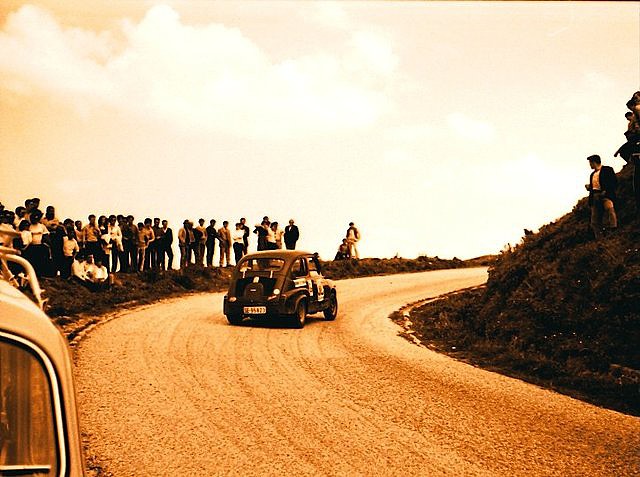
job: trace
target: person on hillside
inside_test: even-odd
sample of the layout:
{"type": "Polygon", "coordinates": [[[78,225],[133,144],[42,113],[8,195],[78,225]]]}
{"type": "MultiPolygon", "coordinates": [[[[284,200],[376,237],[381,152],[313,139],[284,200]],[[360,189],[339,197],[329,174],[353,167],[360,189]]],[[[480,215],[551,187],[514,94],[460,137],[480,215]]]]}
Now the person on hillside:
{"type": "Polygon", "coordinates": [[[346,234],[346,238],[349,248],[349,254],[350,258],[359,259],[359,255],[357,247],[357,243],[360,239],[360,233],[358,229],[353,222],[350,222],[346,234]]]}
{"type": "Polygon", "coordinates": [[[267,240],[268,230],[271,223],[267,220],[263,220],[260,224],[256,224],[253,232],[258,235],[257,244],[257,251],[267,250],[267,240]]]}
{"type": "Polygon", "coordinates": [[[93,213],[88,216],[89,222],[82,229],[82,234],[81,245],[86,254],[90,254],[94,256],[98,256],[102,253],[100,245],[100,231],[96,222],[96,217],[93,213]]]}
{"type": "Polygon", "coordinates": [[[191,258],[192,246],[191,244],[195,242],[194,234],[189,220],[184,220],[183,227],[179,229],[178,234],[178,239],[180,254],[180,268],[183,269],[191,265],[191,258]]]}
{"type": "Polygon", "coordinates": [[[26,248],[23,253],[25,259],[29,260],[39,278],[49,273],[50,261],[51,257],[50,253],[49,230],[41,223],[42,213],[38,208],[31,211],[29,222],[29,231],[31,235],[31,242],[26,248]]]}
{"type": "Polygon", "coordinates": [[[230,260],[231,258],[231,242],[232,244],[231,232],[228,227],[229,222],[225,220],[222,227],[218,231],[218,236],[220,251],[220,262],[219,260],[220,267],[224,267],[225,261],[227,266],[231,266],[230,260]]]}
{"type": "Polygon", "coordinates": [[[125,261],[124,262],[124,271],[132,273],[136,272],[138,269],[138,262],[137,258],[138,254],[138,238],[139,232],[135,222],[134,216],[128,215],[124,221],[123,226],[121,227],[125,261]]]}
{"type": "Polygon", "coordinates": [[[347,239],[345,238],[339,246],[335,257],[334,258],[335,261],[340,260],[344,260],[350,258],[349,253],[349,245],[347,239]]]}
{"type": "Polygon", "coordinates": [[[84,259],[78,259],[74,261],[71,267],[71,277],[92,291],[97,291],[106,288],[109,283],[109,274],[106,268],[99,259],[94,261],[93,255],[89,255],[84,259]]]}
{"type": "Polygon", "coordinates": [[[591,209],[591,218],[590,223],[596,239],[601,238],[604,233],[617,229],[617,219],[615,209],[617,179],[614,170],[609,166],[602,166],[600,155],[592,155],[587,158],[590,166],[593,171],[590,176],[589,184],[584,185],[589,192],[589,205],[591,209]]]}
{"type": "Polygon", "coordinates": [[[248,252],[249,239],[250,233],[250,229],[246,224],[246,218],[242,217],[240,220],[240,223],[244,232],[243,239],[243,255],[246,255],[248,252]]]}
{"type": "Polygon", "coordinates": [[[215,227],[216,221],[215,219],[210,219],[210,223],[205,230],[207,235],[205,244],[206,250],[206,263],[207,267],[213,267],[213,264],[215,252],[215,242],[218,237],[217,231],[215,227]]]}
{"type": "Polygon", "coordinates": [[[232,233],[233,251],[234,252],[235,264],[237,265],[241,259],[243,255],[244,247],[244,230],[242,224],[239,222],[235,224],[235,229],[232,233]]]}
{"type": "Polygon", "coordinates": [[[276,249],[282,249],[283,245],[283,238],[284,232],[279,226],[277,221],[275,221],[271,224],[271,228],[274,234],[274,238],[276,246],[276,249]]]}
{"type": "Polygon", "coordinates": [[[145,244],[145,248],[143,257],[143,263],[139,264],[140,268],[140,271],[145,270],[151,269],[151,252],[150,248],[151,244],[155,241],[155,236],[153,231],[152,220],[150,217],[145,218],[143,227],[139,233],[140,241],[145,244]]]}
{"type": "Polygon", "coordinates": [[[195,231],[197,244],[196,251],[196,263],[200,265],[204,266],[205,262],[205,252],[207,240],[207,230],[204,225],[205,221],[202,217],[198,221],[198,226],[195,227],[195,231]]]}
{"type": "Polygon", "coordinates": [[[122,232],[120,227],[117,222],[117,216],[112,214],[109,217],[107,221],[107,232],[110,238],[111,244],[111,272],[114,273],[118,270],[118,263],[120,262],[119,272],[123,270],[123,266],[121,261],[123,249],[122,236],[122,232]]]}
{"type": "Polygon", "coordinates": [[[72,265],[76,256],[80,250],[79,245],[76,239],[73,224],[67,225],[63,239],[63,264],[60,273],[61,278],[66,279],[70,278],[72,265]]]}
{"type": "Polygon", "coordinates": [[[162,235],[160,252],[159,263],[161,269],[165,271],[165,255],[167,258],[166,269],[171,271],[174,256],[172,248],[173,240],[173,233],[172,229],[168,227],[168,220],[162,220],[162,235]]]}
{"type": "Polygon", "coordinates": [[[284,232],[284,240],[286,249],[291,250],[295,250],[296,244],[299,238],[299,229],[295,224],[293,219],[289,219],[289,225],[286,226],[284,232]]]}
{"type": "Polygon", "coordinates": [[[151,245],[151,268],[160,268],[160,257],[162,250],[162,238],[164,234],[163,229],[161,225],[161,221],[159,217],[155,217],[153,220],[153,224],[152,227],[154,235],[154,241],[151,245]]]}

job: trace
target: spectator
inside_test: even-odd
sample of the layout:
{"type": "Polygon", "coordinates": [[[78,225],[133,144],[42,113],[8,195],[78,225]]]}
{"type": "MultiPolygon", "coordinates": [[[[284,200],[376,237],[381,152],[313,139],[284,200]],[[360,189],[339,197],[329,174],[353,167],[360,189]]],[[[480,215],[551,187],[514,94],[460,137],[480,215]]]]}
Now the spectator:
{"type": "Polygon", "coordinates": [[[212,267],[214,258],[215,246],[215,241],[217,237],[217,231],[215,227],[216,221],[217,220],[211,219],[209,224],[206,228],[206,232],[207,236],[206,241],[206,264],[208,267],[212,267]]]}
{"type": "Polygon", "coordinates": [[[125,271],[133,273],[138,270],[138,250],[139,230],[132,215],[128,215],[122,228],[123,242],[124,254],[126,258],[125,265],[125,271]]]}
{"type": "Polygon", "coordinates": [[[43,225],[45,225],[50,232],[55,226],[56,228],[59,224],[59,221],[55,214],[55,208],[49,204],[46,209],[45,214],[41,221],[43,225]]]}
{"type": "Polygon", "coordinates": [[[26,208],[22,206],[19,206],[15,208],[15,214],[14,221],[13,225],[17,231],[19,225],[22,220],[25,220],[26,208]]]}
{"type": "Polygon", "coordinates": [[[14,248],[19,251],[24,252],[31,243],[32,241],[32,236],[30,230],[30,224],[28,220],[22,220],[18,227],[18,231],[20,235],[14,241],[14,248]]]}
{"type": "MultiPolygon", "coordinates": [[[[119,260],[122,256],[123,249],[122,236],[122,232],[118,224],[116,215],[110,215],[107,221],[107,232],[109,236],[111,245],[111,268],[110,266],[111,273],[115,273],[118,268],[118,264],[119,260]]],[[[120,263],[120,271],[122,271],[122,263],[120,263]]]]}
{"type": "Polygon", "coordinates": [[[276,247],[278,249],[282,249],[283,247],[283,239],[284,231],[278,226],[278,222],[274,220],[271,227],[273,231],[276,247]]]}
{"type": "Polygon", "coordinates": [[[246,225],[246,218],[242,217],[240,220],[241,225],[244,232],[243,239],[243,255],[246,255],[248,252],[248,248],[250,232],[250,228],[246,225]]]}
{"type": "Polygon", "coordinates": [[[161,242],[160,261],[160,265],[161,269],[165,270],[165,255],[167,256],[168,262],[166,266],[168,270],[171,270],[174,256],[172,248],[173,238],[173,233],[172,229],[168,227],[168,220],[162,220],[162,237],[161,242]]]}
{"type": "Polygon", "coordinates": [[[294,220],[290,218],[289,223],[285,228],[284,235],[284,240],[286,249],[291,250],[295,250],[297,242],[299,238],[299,231],[298,227],[294,224],[294,220]]]}
{"type": "Polygon", "coordinates": [[[83,242],[83,225],[81,221],[79,220],[74,221],[76,239],[81,246],[82,246],[83,242]]]}
{"type": "Polygon", "coordinates": [[[101,262],[100,260],[94,260],[94,255],[88,255],[85,260],[81,259],[74,261],[71,268],[73,278],[92,291],[97,291],[106,288],[109,283],[109,274],[106,268],[101,262]]]}
{"type": "Polygon", "coordinates": [[[63,261],[60,273],[61,277],[65,279],[70,278],[73,261],[80,250],[78,243],[75,236],[75,230],[71,221],[71,225],[67,225],[65,229],[65,233],[63,237],[63,261]]]}
{"type": "Polygon", "coordinates": [[[162,240],[164,233],[164,231],[161,225],[160,218],[157,217],[153,219],[153,225],[152,227],[154,235],[154,241],[152,242],[150,247],[151,251],[151,268],[164,268],[164,266],[160,267],[160,259],[162,252],[162,240]]]}
{"type": "Polygon", "coordinates": [[[334,259],[335,260],[344,260],[349,258],[349,247],[346,237],[339,246],[338,250],[334,259]]]}
{"type": "Polygon", "coordinates": [[[196,249],[196,263],[200,265],[204,266],[205,252],[206,245],[207,239],[207,233],[205,225],[204,227],[205,220],[201,217],[198,221],[198,226],[195,227],[195,237],[197,242],[196,249]]]}
{"type": "Polygon", "coordinates": [[[92,214],[88,216],[89,223],[82,228],[82,237],[81,241],[83,249],[87,255],[97,256],[101,256],[100,241],[100,231],[96,222],[96,216],[92,214]]]}
{"type": "Polygon", "coordinates": [[[596,239],[602,238],[602,234],[617,228],[617,219],[615,211],[615,207],[617,180],[615,173],[611,167],[607,166],[602,166],[600,155],[592,155],[587,158],[593,171],[590,176],[589,184],[584,185],[589,192],[589,204],[591,208],[591,225],[596,239]]]}
{"type": "Polygon", "coordinates": [[[268,220],[263,220],[260,224],[256,224],[253,232],[258,235],[257,244],[257,251],[267,250],[267,237],[268,231],[270,224],[268,220]]]}
{"type": "Polygon", "coordinates": [[[235,224],[235,229],[232,234],[233,248],[235,263],[237,265],[241,259],[243,255],[244,247],[244,230],[242,224],[239,222],[235,224]]]}
{"type": "Polygon", "coordinates": [[[191,222],[188,220],[184,220],[182,228],[178,230],[178,237],[180,253],[180,268],[183,269],[189,266],[191,262],[191,256],[192,248],[191,244],[195,241],[195,237],[191,228],[191,222]]]}
{"type": "Polygon", "coordinates": [[[230,262],[231,254],[231,232],[228,227],[229,222],[225,220],[222,227],[218,231],[218,236],[220,251],[220,267],[224,267],[225,261],[227,266],[231,266],[230,262]]]}
{"type": "Polygon", "coordinates": [[[138,234],[137,235],[137,241],[138,245],[137,252],[137,262],[138,266],[137,271],[143,271],[145,263],[145,258],[148,245],[149,241],[149,235],[145,231],[144,222],[138,222],[137,227],[138,234]]]}
{"type": "Polygon", "coordinates": [[[49,237],[49,232],[45,226],[41,223],[42,213],[39,209],[33,209],[30,215],[30,221],[29,230],[31,237],[31,242],[24,251],[23,255],[32,265],[38,277],[45,275],[49,272],[50,260],[49,237]]]}
{"type": "Polygon", "coordinates": [[[100,242],[102,254],[98,255],[94,255],[95,261],[100,260],[100,262],[106,265],[108,272],[109,268],[112,247],[111,238],[109,232],[107,216],[101,215],[98,219],[98,227],[100,231],[100,242]]]}
{"type": "MultiPolygon", "coordinates": [[[[142,228],[142,233],[145,238],[146,247],[144,253],[144,262],[140,266],[140,270],[149,270],[151,267],[151,252],[149,246],[154,242],[155,238],[152,226],[152,222],[151,218],[145,218],[143,227],[142,228]]],[[[140,231],[139,236],[140,238],[140,231]]]]}
{"type": "Polygon", "coordinates": [[[63,250],[64,238],[66,235],[66,231],[63,225],[57,220],[49,220],[49,238],[51,261],[50,275],[55,277],[60,273],[65,265],[63,250]]]}
{"type": "Polygon", "coordinates": [[[346,237],[347,243],[349,247],[349,257],[352,258],[359,259],[359,255],[356,243],[360,240],[360,233],[358,229],[353,222],[350,222],[346,233],[346,237]]]}
{"type": "MultiPolygon", "coordinates": [[[[273,250],[277,249],[276,236],[276,231],[272,224],[265,222],[267,234],[266,235],[266,250],[273,250]]],[[[277,228],[277,223],[275,223],[275,224],[277,228]]]]}

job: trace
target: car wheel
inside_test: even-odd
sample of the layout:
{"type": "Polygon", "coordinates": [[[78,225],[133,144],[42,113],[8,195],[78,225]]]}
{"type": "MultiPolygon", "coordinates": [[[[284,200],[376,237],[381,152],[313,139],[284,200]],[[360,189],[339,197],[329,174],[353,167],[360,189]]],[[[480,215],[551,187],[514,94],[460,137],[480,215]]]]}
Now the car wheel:
{"type": "Polygon", "coordinates": [[[304,327],[306,319],[307,311],[306,304],[305,300],[300,300],[296,306],[295,313],[293,317],[293,327],[300,329],[304,327]]]}
{"type": "Polygon", "coordinates": [[[242,323],[243,319],[242,315],[230,314],[226,316],[228,321],[231,325],[239,325],[242,323]]]}
{"type": "Polygon", "coordinates": [[[323,311],[325,320],[329,321],[333,321],[336,317],[338,312],[338,303],[336,293],[332,292],[329,299],[329,304],[327,308],[323,311]]]}

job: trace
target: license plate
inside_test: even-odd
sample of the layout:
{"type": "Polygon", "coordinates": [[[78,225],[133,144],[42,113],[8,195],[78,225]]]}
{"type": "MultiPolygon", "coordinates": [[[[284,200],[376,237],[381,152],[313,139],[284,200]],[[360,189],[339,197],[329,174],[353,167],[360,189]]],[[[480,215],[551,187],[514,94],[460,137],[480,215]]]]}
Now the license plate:
{"type": "Polygon", "coordinates": [[[266,314],[266,307],[264,306],[246,306],[248,307],[244,307],[244,313],[247,314],[266,314]]]}

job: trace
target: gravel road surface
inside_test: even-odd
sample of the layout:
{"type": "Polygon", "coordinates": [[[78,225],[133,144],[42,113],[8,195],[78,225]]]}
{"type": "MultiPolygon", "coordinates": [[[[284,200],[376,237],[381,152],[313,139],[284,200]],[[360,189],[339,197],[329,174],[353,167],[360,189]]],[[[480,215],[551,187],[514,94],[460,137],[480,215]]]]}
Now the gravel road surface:
{"type": "Polygon", "coordinates": [[[127,312],[93,330],[78,346],[77,378],[82,426],[87,436],[88,450],[114,476],[310,475],[374,476],[378,475],[523,476],[640,476],[640,419],[593,406],[507,377],[484,371],[412,344],[396,335],[400,329],[386,317],[404,304],[486,281],[486,269],[463,269],[338,281],[340,312],[335,323],[311,318],[303,330],[263,326],[229,326],[222,312],[222,294],[194,295],[127,312]]]}

